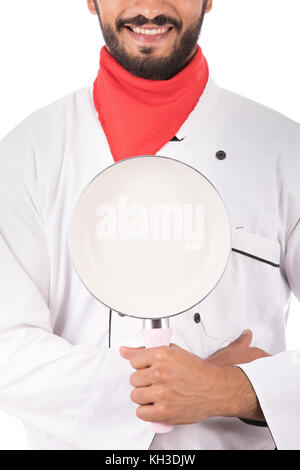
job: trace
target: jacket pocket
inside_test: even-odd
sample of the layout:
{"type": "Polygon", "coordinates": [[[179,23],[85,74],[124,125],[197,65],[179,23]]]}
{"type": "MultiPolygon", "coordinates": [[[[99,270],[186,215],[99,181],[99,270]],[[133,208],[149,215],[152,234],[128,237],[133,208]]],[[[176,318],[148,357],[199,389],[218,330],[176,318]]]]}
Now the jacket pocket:
{"type": "Polygon", "coordinates": [[[281,244],[276,239],[268,238],[241,228],[232,229],[232,249],[228,265],[220,282],[212,292],[199,306],[204,330],[207,337],[229,343],[238,337],[244,329],[250,328],[253,332],[253,345],[263,347],[258,341],[267,331],[279,310],[283,286],[280,269],[281,244]]]}
{"type": "Polygon", "coordinates": [[[276,240],[270,239],[257,234],[252,233],[242,228],[238,228],[233,230],[232,237],[232,251],[251,258],[258,261],[268,264],[276,268],[280,268],[280,256],[281,248],[280,243],[276,240]]]}

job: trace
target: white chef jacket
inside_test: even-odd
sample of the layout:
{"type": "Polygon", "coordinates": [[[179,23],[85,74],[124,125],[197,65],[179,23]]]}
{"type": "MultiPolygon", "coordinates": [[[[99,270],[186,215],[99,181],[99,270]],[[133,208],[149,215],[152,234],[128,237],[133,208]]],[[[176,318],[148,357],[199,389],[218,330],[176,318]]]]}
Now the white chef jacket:
{"type": "Polygon", "coordinates": [[[157,154],[177,159],[194,167],[210,179],[224,199],[232,226],[233,250],[225,273],[215,290],[201,303],[185,313],[171,319],[173,342],[204,358],[230,343],[247,328],[253,329],[253,344],[273,355],[241,366],[255,389],[268,424],[266,428],[249,425],[236,418],[212,418],[196,424],[175,426],[170,434],[154,435],[150,425],[135,416],[136,405],[131,402],[129,378],[134,369],[119,354],[120,345],[141,346],[141,320],[122,316],[109,310],[94,298],[81,282],[72,265],[68,243],[70,220],[81,192],[96,175],[114,162],[94,106],[90,87],[78,90],[30,115],[0,142],[0,408],[23,421],[31,449],[275,449],[300,449],[300,352],[285,352],[285,330],[291,291],[300,299],[300,184],[300,125],[276,112],[221,88],[210,77],[204,94],[177,134],[178,141],[168,142],[157,154]],[[220,149],[227,154],[225,159],[215,158],[220,149]]]}

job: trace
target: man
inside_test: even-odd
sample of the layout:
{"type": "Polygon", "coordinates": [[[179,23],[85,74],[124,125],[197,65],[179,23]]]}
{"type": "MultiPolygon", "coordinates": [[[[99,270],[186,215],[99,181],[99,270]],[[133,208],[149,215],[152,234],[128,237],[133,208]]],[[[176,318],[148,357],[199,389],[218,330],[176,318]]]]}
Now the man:
{"type": "Polygon", "coordinates": [[[0,402],[2,409],[24,421],[32,449],[273,449],[300,448],[299,429],[300,354],[285,351],[285,325],[291,290],[300,298],[299,170],[298,153],[300,141],[299,125],[271,110],[219,88],[209,75],[207,63],[197,42],[205,13],[212,9],[212,0],[97,0],[87,0],[89,11],[98,15],[106,45],[101,51],[100,68],[93,87],[80,90],[34,113],[3,139],[0,145],[0,238],[1,268],[0,402]],[[172,320],[175,344],[168,347],[146,349],[139,347],[139,321],[110,312],[88,293],[73,270],[68,245],[68,232],[73,211],[79,196],[88,183],[102,170],[120,159],[142,154],[154,154],[176,158],[198,169],[212,181],[224,198],[232,223],[233,249],[226,272],[215,290],[199,305],[172,320]],[[149,424],[152,420],[176,425],[169,434],[154,435],[149,424]]]}

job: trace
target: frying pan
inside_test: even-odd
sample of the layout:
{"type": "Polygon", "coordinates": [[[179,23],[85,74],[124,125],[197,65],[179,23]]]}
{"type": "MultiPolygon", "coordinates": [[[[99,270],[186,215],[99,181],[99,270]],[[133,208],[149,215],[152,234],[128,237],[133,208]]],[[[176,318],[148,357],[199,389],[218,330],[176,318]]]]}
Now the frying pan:
{"type": "MultiPolygon", "coordinates": [[[[223,200],[211,182],[203,175],[192,167],[173,158],[152,155],[134,157],[123,160],[105,169],[90,182],[79,198],[72,217],[69,235],[69,245],[73,264],[81,280],[92,295],[115,312],[143,320],[143,339],[146,347],[169,345],[172,330],[169,326],[169,318],[184,312],[196,305],[209,295],[219,282],[227,266],[231,249],[231,226],[223,200]]],[[[152,423],[155,432],[169,432],[173,427],[163,423],[152,423]]]]}

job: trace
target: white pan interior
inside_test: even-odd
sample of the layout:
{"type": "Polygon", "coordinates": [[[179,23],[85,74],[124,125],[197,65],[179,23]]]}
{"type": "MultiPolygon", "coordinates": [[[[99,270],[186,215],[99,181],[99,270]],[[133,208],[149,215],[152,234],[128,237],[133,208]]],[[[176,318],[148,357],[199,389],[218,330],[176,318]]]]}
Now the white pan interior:
{"type": "Polygon", "coordinates": [[[231,247],[231,232],[229,219],[221,197],[211,183],[195,169],[174,159],[155,156],[142,156],[124,160],[108,168],[94,178],[82,194],[75,208],[70,226],[69,241],[72,259],[76,271],[88,290],[101,302],[117,312],[140,318],[162,318],[178,314],[194,306],[206,297],[218,283],[227,265],[231,247]]]}

